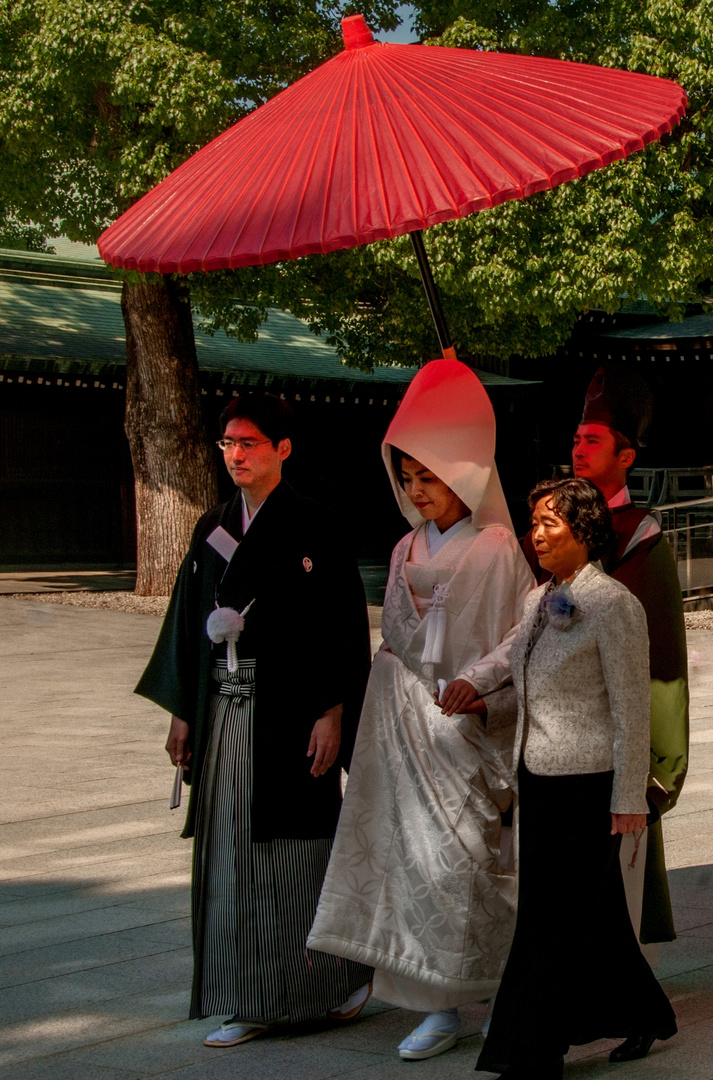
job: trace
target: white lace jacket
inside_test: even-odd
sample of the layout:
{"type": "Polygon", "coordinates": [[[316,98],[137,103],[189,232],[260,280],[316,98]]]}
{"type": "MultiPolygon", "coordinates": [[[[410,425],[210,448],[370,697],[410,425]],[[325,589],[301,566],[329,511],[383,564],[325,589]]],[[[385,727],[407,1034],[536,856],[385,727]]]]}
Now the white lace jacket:
{"type": "Polygon", "coordinates": [[[548,621],[525,666],[526,645],[546,586],[539,587],[527,596],[522,622],[511,651],[512,674],[518,697],[518,722],[515,745],[515,768],[524,742],[524,761],[529,771],[537,775],[571,775],[615,770],[611,812],[631,814],[647,812],[645,795],[649,766],[649,741],[650,689],[648,633],[643,607],[628,589],[591,563],[575,579],[571,587],[577,610],[562,630],[548,621]]]}

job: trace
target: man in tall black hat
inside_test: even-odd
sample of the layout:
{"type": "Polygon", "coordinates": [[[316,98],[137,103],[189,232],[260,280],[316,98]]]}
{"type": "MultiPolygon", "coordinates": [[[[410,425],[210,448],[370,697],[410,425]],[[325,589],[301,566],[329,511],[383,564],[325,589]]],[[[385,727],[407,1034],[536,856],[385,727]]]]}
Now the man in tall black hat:
{"type": "MultiPolygon", "coordinates": [[[[658,515],[634,506],[627,486],[627,475],[635,462],[638,450],[644,446],[653,415],[653,393],[639,373],[609,364],[598,369],[587,390],[583,414],[574,437],[572,458],[574,475],[591,481],[606,498],[612,514],[614,542],[604,568],[632,591],[646,611],[650,643],[651,701],[651,762],[647,795],[651,811],[647,833],[642,899],[633,884],[631,871],[623,871],[629,901],[636,923],[637,906],[642,903],[639,936],[643,945],[673,940],[675,935],[665,864],[660,815],[675,806],[686,774],[688,753],[688,695],[686,643],[681,589],[671,549],[663,534],[658,515]]],[[[629,1039],[610,1054],[611,1061],[623,1061],[645,1056],[655,1038],[654,1032],[642,1032],[640,1037],[629,1039]]],[[[539,582],[547,578],[540,569],[529,534],[523,539],[523,549],[539,582]]],[[[629,861],[624,848],[622,861],[629,861]]]]}

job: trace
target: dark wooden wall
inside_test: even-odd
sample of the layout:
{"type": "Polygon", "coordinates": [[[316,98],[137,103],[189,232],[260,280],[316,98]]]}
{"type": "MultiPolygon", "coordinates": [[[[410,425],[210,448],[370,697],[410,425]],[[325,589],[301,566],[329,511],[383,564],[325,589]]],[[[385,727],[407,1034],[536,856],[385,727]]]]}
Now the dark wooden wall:
{"type": "Polygon", "coordinates": [[[35,382],[8,382],[6,377],[0,390],[0,565],[82,564],[87,563],[119,567],[130,565],[135,561],[135,535],[132,470],[123,429],[124,396],[121,392],[35,382]]]}
{"type": "MultiPolygon", "coordinates": [[[[29,379],[5,374],[0,389],[0,566],[100,566],[122,568],[135,565],[135,527],[131,462],[123,429],[124,390],[95,380],[29,379]]],[[[284,474],[300,492],[328,503],[348,526],[356,556],[379,565],[388,562],[391,548],[408,527],[398,510],[381,460],[380,445],[403,389],[391,387],[378,393],[366,383],[343,394],[325,384],[295,392],[294,384],[272,382],[270,392],[284,392],[297,414],[295,449],[284,474]]],[[[525,495],[540,474],[537,454],[538,386],[521,388],[495,387],[491,393],[498,422],[498,463],[516,524],[521,530],[526,523],[525,495]]],[[[219,390],[214,376],[205,380],[202,402],[209,438],[219,438],[218,417],[236,386],[219,390]]],[[[234,489],[215,448],[222,498],[228,498],[234,489]]]]}

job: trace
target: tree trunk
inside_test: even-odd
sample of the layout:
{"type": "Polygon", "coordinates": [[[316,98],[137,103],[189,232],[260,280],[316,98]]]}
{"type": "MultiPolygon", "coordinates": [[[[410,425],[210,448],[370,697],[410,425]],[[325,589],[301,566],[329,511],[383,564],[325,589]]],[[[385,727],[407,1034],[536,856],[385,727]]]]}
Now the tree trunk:
{"type": "Polygon", "coordinates": [[[188,287],[166,276],[160,283],[123,284],[122,311],[125,323],[127,368],[125,428],[131,451],[135,480],[137,531],[137,595],[166,595],[171,591],[180,562],[188,548],[193,528],[200,515],[218,500],[215,461],[207,440],[201,414],[196,351],[188,287]]]}

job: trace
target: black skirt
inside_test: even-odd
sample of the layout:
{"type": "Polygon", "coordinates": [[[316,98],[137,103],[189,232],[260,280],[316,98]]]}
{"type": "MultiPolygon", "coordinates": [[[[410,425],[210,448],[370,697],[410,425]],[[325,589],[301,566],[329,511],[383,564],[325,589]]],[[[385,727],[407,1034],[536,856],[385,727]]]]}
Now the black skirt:
{"type": "Polygon", "coordinates": [[[619,859],[620,836],[611,836],[610,808],[613,772],[562,776],[535,776],[521,763],[519,771],[520,859],[518,910],[514,939],[494,1007],[489,1033],[475,1068],[493,1072],[558,1059],[571,1046],[606,1038],[622,1038],[671,1028],[675,1018],[671,1005],[642,954],[629,918],[619,859]]]}

